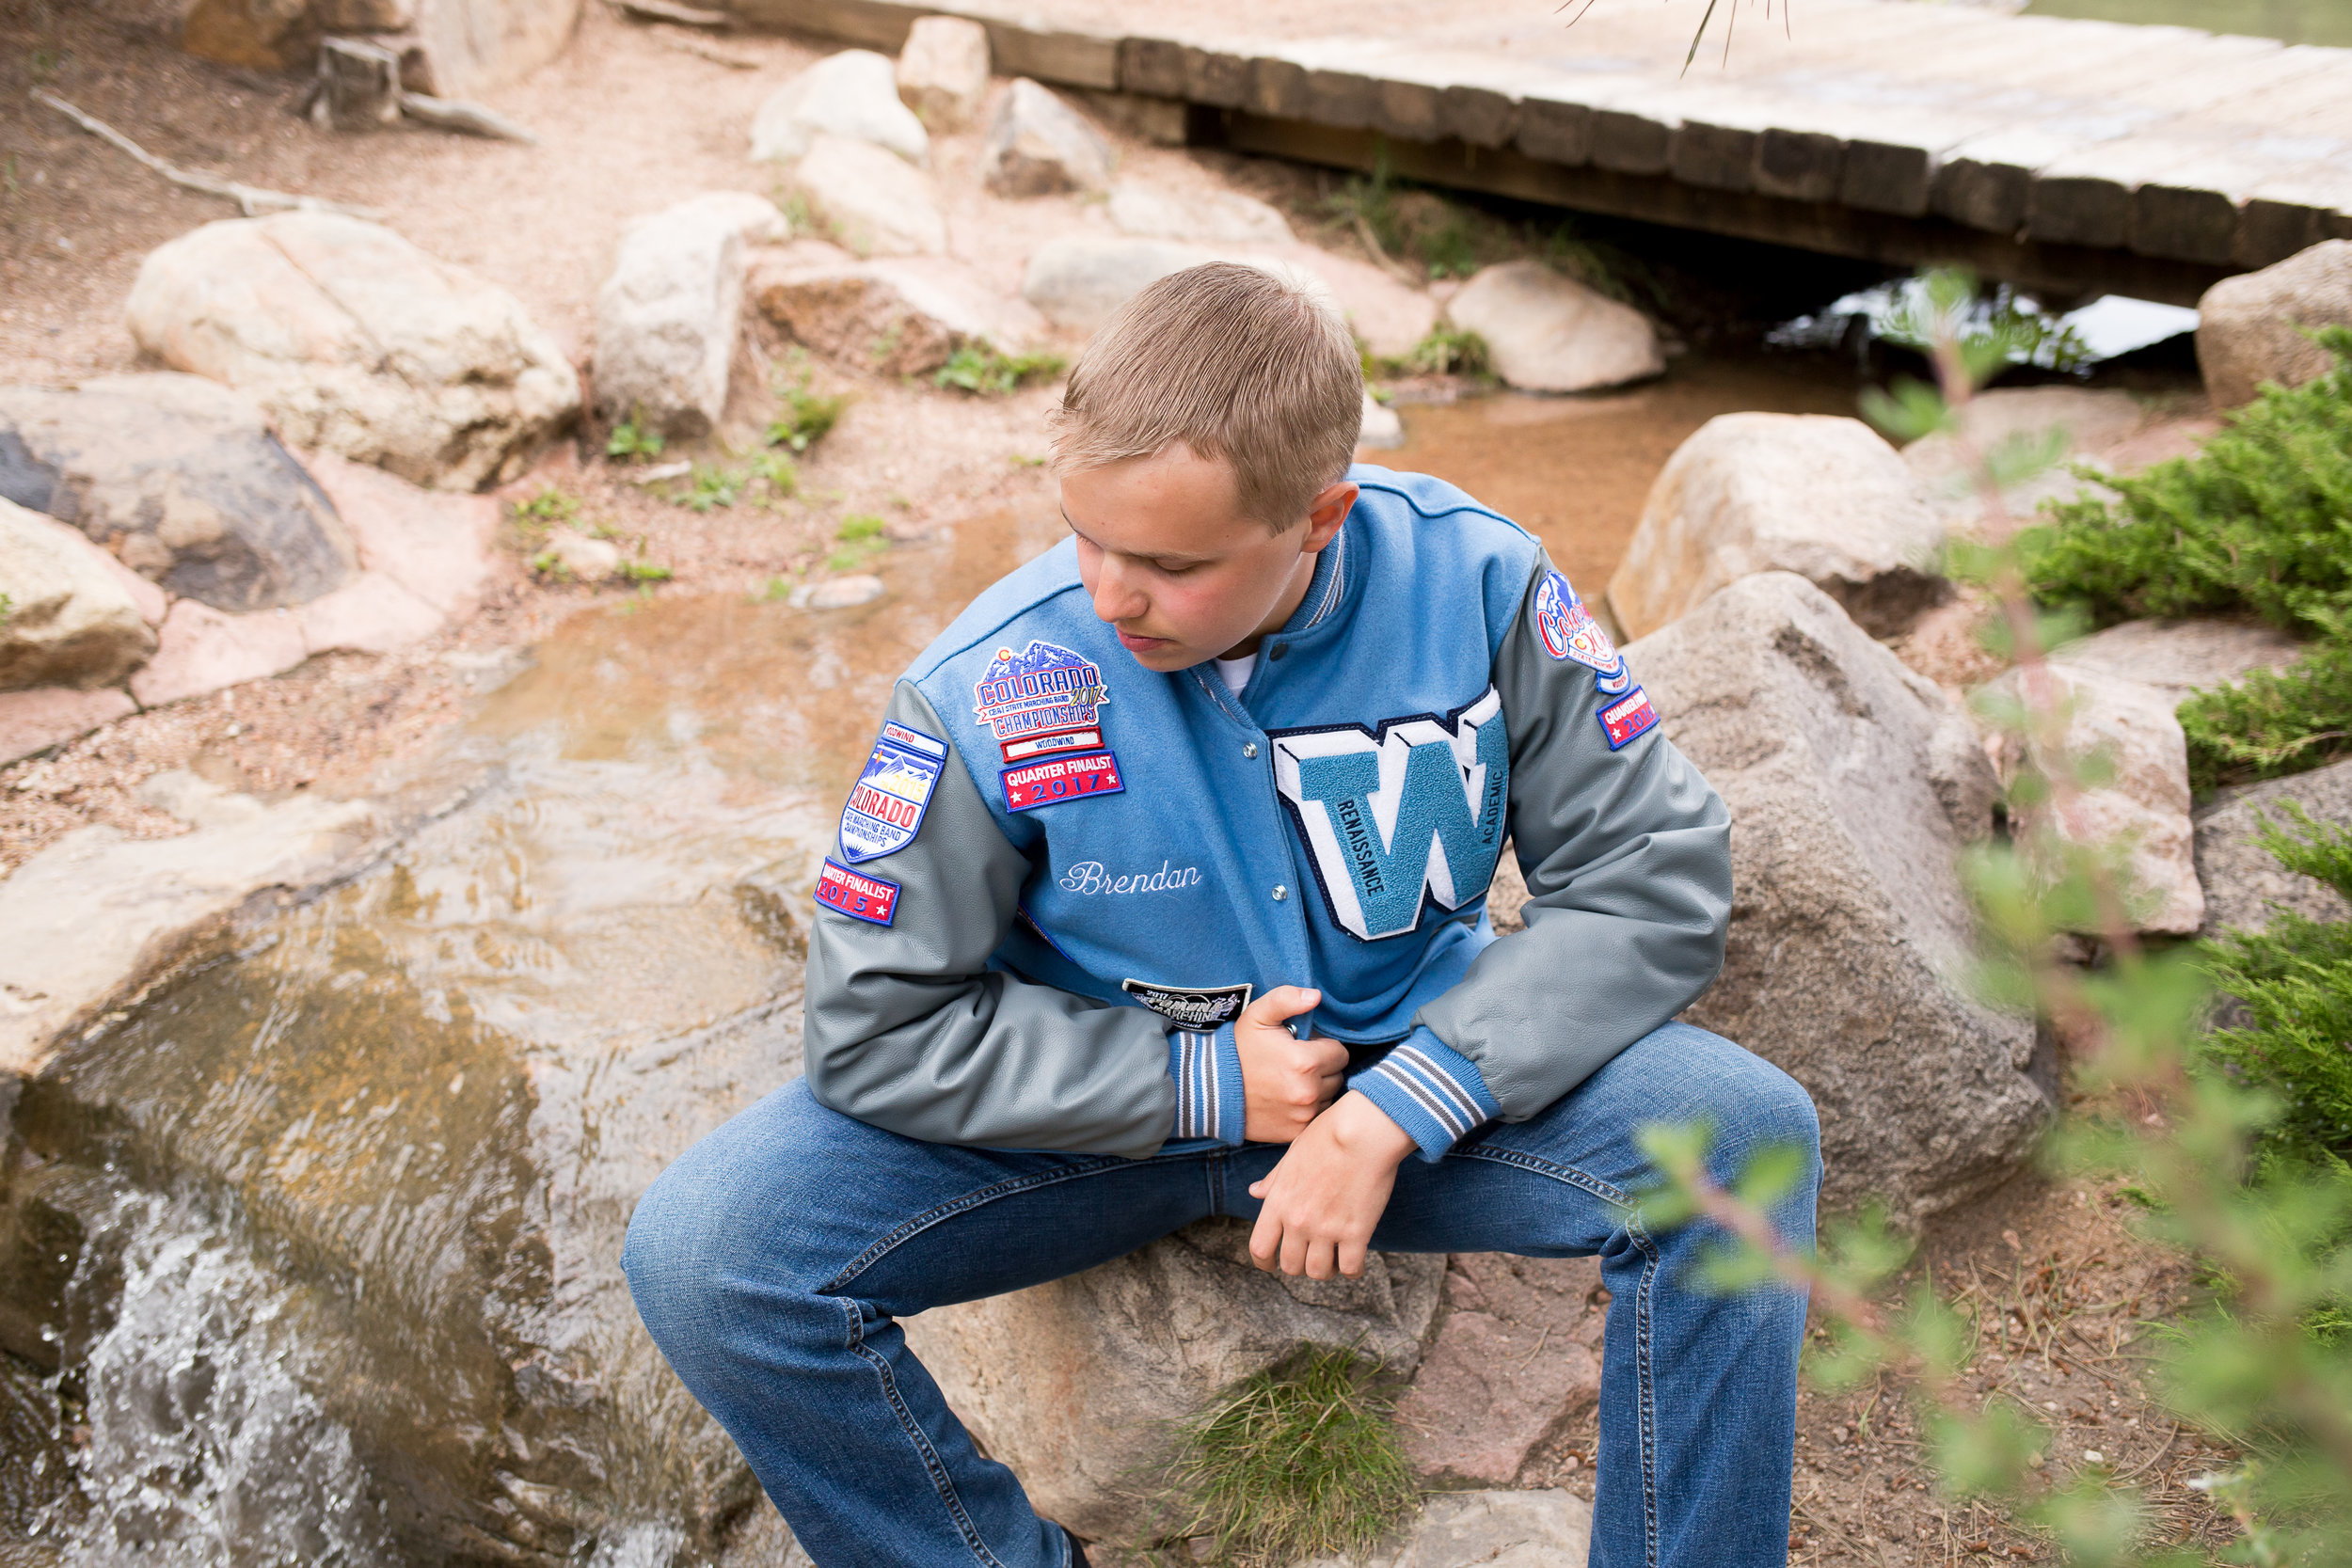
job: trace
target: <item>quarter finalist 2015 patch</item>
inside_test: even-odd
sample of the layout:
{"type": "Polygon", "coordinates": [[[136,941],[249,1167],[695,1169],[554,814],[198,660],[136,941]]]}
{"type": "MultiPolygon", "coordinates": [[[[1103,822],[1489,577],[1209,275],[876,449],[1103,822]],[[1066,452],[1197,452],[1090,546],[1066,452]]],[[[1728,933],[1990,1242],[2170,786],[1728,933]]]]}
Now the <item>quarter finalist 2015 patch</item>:
{"type": "Polygon", "coordinates": [[[1000,775],[1007,811],[1022,812],[1075,799],[1123,792],[1115,754],[1107,750],[1032,763],[1004,769],[1000,775]]]}
{"type": "Polygon", "coordinates": [[[1572,659],[1595,671],[1598,689],[1607,695],[1625,693],[1632,683],[1621,653],[1560,572],[1549,572],[1535,593],[1534,611],[1537,633],[1548,655],[1555,659],[1572,659]]]}
{"type": "Polygon", "coordinates": [[[1659,715],[1643,689],[1636,686],[1630,693],[1599,708],[1595,716],[1606,734],[1611,751],[1619,750],[1659,723],[1659,715]]]}
{"type": "Polygon", "coordinates": [[[815,893],[817,902],[852,918],[883,927],[890,927],[895,920],[896,905],[900,889],[898,883],[854,872],[828,857],[823,863],[815,893]]]}
{"type": "Polygon", "coordinates": [[[944,741],[895,722],[885,722],[866,766],[842,811],[839,832],[844,857],[852,865],[897,852],[914,841],[946,763],[948,749],[944,741]]]}

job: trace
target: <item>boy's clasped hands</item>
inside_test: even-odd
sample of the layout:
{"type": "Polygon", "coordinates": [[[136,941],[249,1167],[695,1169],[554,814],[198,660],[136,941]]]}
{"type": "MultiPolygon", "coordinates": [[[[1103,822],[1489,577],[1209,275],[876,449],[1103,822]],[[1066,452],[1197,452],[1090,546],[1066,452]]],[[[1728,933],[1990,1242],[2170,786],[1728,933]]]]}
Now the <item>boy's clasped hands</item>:
{"type": "Polygon", "coordinates": [[[1271,1172],[1248,1190],[1263,1204],[1248,1245],[1257,1267],[1320,1279],[1362,1274],[1369,1241],[1387,1205],[1400,1164],[1415,1150],[1414,1140],[1364,1094],[1343,1091],[1347,1047],[1328,1037],[1295,1037],[1284,1022],[1319,1005],[1320,991],[1284,985],[1257,999],[1237,1018],[1234,1030],[1246,1100],[1245,1138],[1291,1146],[1271,1172]]]}

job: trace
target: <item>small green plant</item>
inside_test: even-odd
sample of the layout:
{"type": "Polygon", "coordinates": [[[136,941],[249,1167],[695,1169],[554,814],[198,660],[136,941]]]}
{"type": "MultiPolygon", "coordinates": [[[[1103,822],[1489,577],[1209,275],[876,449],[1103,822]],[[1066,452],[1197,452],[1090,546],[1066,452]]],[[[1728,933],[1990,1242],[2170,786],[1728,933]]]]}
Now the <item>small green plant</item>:
{"type": "Polygon", "coordinates": [[[775,377],[774,389],[784,406],[768,428],[765,438],[770,446],[788,446],[795,453],[805,452],[834,427],[850,401],[846,395],[817,394],[811,388],[812,375],[802,355],[775,377]]]}
{"type": "Polygon", "coordinates": [[[933,376],[934,385],[977,395],[1005,395],[1015,391],[1025,379],[1057,376],[1067,364],[1063,356],[1049,353],[1006,355],[983,338],[958,349],[933,376]]]}
{"type": "Polygon", "coordinates": [[[827,559],[826,565],[835,572],[853,570],[888,548],[888,540],[883,536],[884,521],[880,515],[857,514],[846,516],[835,531],[835,537],[843,546],[827,559]]]}
{"type": "Polygon", "coordinates": [[[771,451],[759,453],[752,458],[747,467],[747,481],[764,490],[763,504],[772,505],[795,495],[800,485],[800,473],[797,464],[782,451],[771,451]]]}
{"type": "Polygon", "coordinates": [[[2202,793],[2227,784],[2282,776],[2307,770],[2352,753],[2352,641],[2333,640],[2315,643],[2297,662],[2280,670],[2250,671],[2238,685],[2196,692],[2176,710],[2187,742],[2192,787],[2202,793]]]}
{"type": "Polygon", "coordinates": [[[1174,1534],[1213,1541],[1215,1560],[1258,1568],[1330,1556],[1364,1556],[1384,1532],[1417,1504],[1416,1490],[1386,1404],[1373,1386],[1378,1367],[1345,1350],[1310,1350],[1282,1366],[1241,1381],[1180,1431],[1179,1448],[1169,1474],[1169,1498],[1185,1519],[1174,1534]]]}
{"type": "Polygon", "coordinates": [[[673,568],[643,559],[626,559],[617,567],[617,575],[628,580],[643,584],[671,580],[675,576],[673,568]]]}
{"type": "Polygon", "coordinates": [[[533,572],[565,582],[573,581],[574,574],[570,564],[552,549],[540,551],[530,558],[528,563],[533,572]]]}
{"type": "Polygon", "coordinates": [[[744,471],[731,469],[713,464],[697,464],[686,488],[674,493],[673,499],[677,504],[699,513],[707,513],[716,508],[732,508],[739,499],[749,477],[744,471]]]}
{"type": "Polygon", "coordinates": [[[5,624],[12,613],[14,608],[12,599],[5,593],[0,593],[0,624],[5,624]]]}
{"type": "Polygon", "coordinates": [[[630,418],[615,425],[609,436],[606,447],[607,455],[624,461],[635,461],[659,455],[666,445],[665,437],[644,424],[642,409],[633,409],[630,418]]]}
{"type": "Polygon", "coordinates": [[[1009,457],[1009,464],[1016,468],[1033,468],[1042,467],[1049,461],[1045,456],[1016,453],[1009,457]]]}
{"type": "Polygon", "coordinates": [[[774,201],[784,216],[789,233],[796,236],[819,233],[820,226],[804,194],[799,191],[780,188],[774,201]]]}
{"type": "Polygon", "coordinates": [[[1455,374],[1481,380],[1492,376],[1490,352],[1486,341],[1476,333],[1441,325],[1435,327],[1404,356],[1375,361],[1377,372],[1385,375],[1455,374]]]}
{"type": "Polygon", "coordinates": [[[762,587],[752,595],[757,601],[774,603],[787,601],[799,586],[798,575],[777,575],[770,578],[762,587]]]}
{"type": "Polygon", "coordinates": [[[576,526],[582,510],[582,500],[552,485],[543,485],[537,494],[529,499],[510,504],[510,516],[519,530],[527,535],[537,535],[555,526],[576,526]]]}

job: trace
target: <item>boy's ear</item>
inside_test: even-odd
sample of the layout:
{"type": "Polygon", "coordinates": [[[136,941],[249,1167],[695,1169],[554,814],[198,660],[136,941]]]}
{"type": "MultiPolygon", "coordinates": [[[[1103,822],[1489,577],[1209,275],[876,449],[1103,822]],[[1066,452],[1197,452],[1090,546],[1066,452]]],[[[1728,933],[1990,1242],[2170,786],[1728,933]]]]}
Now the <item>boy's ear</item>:
{"type": "Polygon", "coordinates": [[[1316,553],[1329,544],[1341,529],[1359,494],[1359,486],[1342,480],[1327,486],[1313,499],[1308,516],[1307,531],[1301,544],[1302,553],[1316,553]]]}

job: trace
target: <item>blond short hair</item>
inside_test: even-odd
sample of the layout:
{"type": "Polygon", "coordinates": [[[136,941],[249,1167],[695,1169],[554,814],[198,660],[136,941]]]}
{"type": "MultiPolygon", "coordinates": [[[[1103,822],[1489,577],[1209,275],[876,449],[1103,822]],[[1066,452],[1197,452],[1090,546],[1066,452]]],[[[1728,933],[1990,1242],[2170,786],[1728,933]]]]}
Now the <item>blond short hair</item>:
{"type": "Polygon", "coordinates": [[[1198,456],[1225,462],[1235,475],[1240,513],[1279,532],[1305,520],[1318,492],[1345,475],[1360,433],[1362,377],[1359,350],[1336,303],[1319,282],[1301,274],[1232,262],[1210,262],[1161,277],[1121,306],[1089,343],[1068,379],[1061,405],[1053,418],[1053,456],[1057,472],[1083,471],[1153,455],[1181,441],[1198,456]]]}

